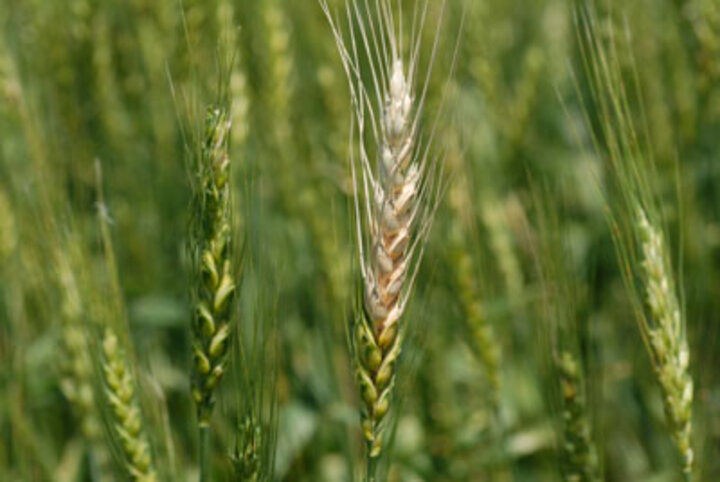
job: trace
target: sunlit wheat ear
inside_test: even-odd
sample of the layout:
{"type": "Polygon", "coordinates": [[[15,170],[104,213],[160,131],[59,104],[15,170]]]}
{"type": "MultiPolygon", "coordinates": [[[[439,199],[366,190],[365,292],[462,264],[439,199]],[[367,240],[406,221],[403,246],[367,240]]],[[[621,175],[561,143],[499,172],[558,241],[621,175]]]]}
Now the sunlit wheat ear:
{"type": "Polygon", "coordinates": [[[693,466],[693,451],[691,447],[693,383],[689,370],[689,353],[682,315],[669,266],[668,257],[662,233],[651,224],[643,209],[638,208],[637,224],[641,239],[643,259],[642,263],[647,307],[650,317],[641,324],[644,336],[663,395],[665,413],[673,439],[683,461],[683,471],[687,479],[691,477],[693,466]]]}
{"type": "MultiPolygon", "coordinates": [[[[363,281],[362,313],[358,313],[352,335],[352,340],[363,405],[363,430],[370,458],[376,458],[382,451],[386,415],[391,407],[397,365],[405,329],[402,318],[410,295],[436,206],[440,182],[442,157],[433,150],[434,126],[425,137],[420,125],[427,87],[427,76],[421,89],[416,88],[421,33],[425,26],[429,2],[417,2],[412,15],[414,37],[406,55],[403,49],[400,29],[403,24],[402,11],[396,16],[389,0],[373,2],[347,1],[345,10],[349,33],[345,39],[325,0],[319,1],[331,25],[349,83],[354,119],[351,127],[350,146],[360,270],[363,281]]],[[[437,31],[426,77],[432,68],[438,41],[437,31]]]]}
{"type": "Polygon", "coordinates": [[[128,474],[135,482],[157,482],[157,476],[153,466],[149,445],[135,391],[135,379],[133,375],[125,353],[112,329],[107,328],[102,341],[103,363],[102,372],[105,385],[105,393],[111,408],[112,420],[112,427],[120,441],[128,474]]]}

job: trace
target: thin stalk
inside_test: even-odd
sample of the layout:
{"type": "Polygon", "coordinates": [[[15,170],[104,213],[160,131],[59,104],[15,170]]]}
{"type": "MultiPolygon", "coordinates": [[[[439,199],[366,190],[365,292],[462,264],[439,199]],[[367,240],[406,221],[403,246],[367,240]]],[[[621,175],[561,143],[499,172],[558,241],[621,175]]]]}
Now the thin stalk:
{"type": "Polygon", "coordinates": [[[211,473],[210,458],[211,449],[210,428],[208,424],[199,424],[199,446],[200,482],[210,482],[211,478],[210,473],[211,473]]]}
{"type": "Polygon", "coordinates": [[[367,469],[366,478],[366,482],[376,482],[376,475],[377,469],[378,457],[371,455],[369,450],[368,452],[366,465],[367,469]]]}

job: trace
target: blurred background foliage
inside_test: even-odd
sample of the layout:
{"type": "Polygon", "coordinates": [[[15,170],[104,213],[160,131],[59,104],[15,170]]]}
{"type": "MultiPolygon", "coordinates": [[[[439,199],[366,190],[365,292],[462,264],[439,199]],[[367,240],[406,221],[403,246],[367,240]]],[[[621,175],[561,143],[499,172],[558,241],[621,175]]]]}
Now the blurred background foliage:
{"type": "MultiPolygon", "coordinates": [[[[57,252],[65,253],[75,273],[84,273],[79,295],[94,307],[112,303],[100,227],[109,227],[154,449],[172,480],[196,480],[194,412],[189,396],[189,305],[184,246],[188,221],[187,132],[199,110],[213,100],[230,56],[229,88],[234,118],[231,149],[238,220],[244,241],[243,282],[238,307],[240,343],[271,348],[255,351],[253,377],[276,377],[277,419],[275,479],[298,481],[350,481],[361,450],[355,388],[344,336],[358,285],[346,154],[350,113],[346,83],[328,24],[316,2],[283,0],[66,0],[0,0],[0,480],[95,481],[87,440],[62,384],[71,360],[62,347],[64,288],[58,283],[57,252]],[[102,166],[102,204],[95,164],[102,166]],[[250,332],[272,340],[250,341],[250,332]]],[[[557,405],[538,264],[539,248],[532,186],[549,187],[558,221],[554,229],[570,248],[564,255],[584,296],[577,301],[577,327],[605,481],[675,481],[673,446],[666,435],[659,393],[619,275],[604,209],[613,194],[604,190],[607,166],[591,138],[593,120],[572,11],[565,0],[450,0],[444,35],[452,39],[465,15],[455,75],[451,83],[452,127],[442,131],[451,183],[437,217],[408,317],[412,329],[400,375],[400,398],[388,475],[390,481],[449,480],[559,481],[557,405]]],[[[720,478],[720,278],[720,5],[714,0],[597,1],[602,31],[613,31],[632,96],[633,107],[662,179],[660,193],[683,286],[696,388],[695,439],[700,481],[720,478]]],[[[231,374],[223,385],[214,423],[216,479],[228,480],[245,385],[231,374]]],[[[430,105],[439,100],[448,69],[434,69],[430,105]]],[[[442,43],[441,64],[452,58],[453,41],[442,43]]]]}

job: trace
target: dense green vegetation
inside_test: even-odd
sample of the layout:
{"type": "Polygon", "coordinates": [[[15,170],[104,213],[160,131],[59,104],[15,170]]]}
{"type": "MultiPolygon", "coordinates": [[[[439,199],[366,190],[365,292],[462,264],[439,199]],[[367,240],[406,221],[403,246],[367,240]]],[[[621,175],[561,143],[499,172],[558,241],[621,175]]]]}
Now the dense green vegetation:
{"type": "MultiPolygon", "coordinates": [[[[358,480],[419,481],[719,481],[720,475],[720,12],[718,0],[396,0],[354,0],[349,20],[343,0],[327,0],[330,21],[316,0],[0,0],[0,481],[350,481],[358,480]],[[418,224],[406,220],[397,186],[416,186],[405,164],[400,178],[379,170],[399,219],[424,249],[397,331],[387,331],[385,308],[396,308],[377,247],[392,255],[392,273],[411,278],[383,210],[373,236],[362,208],[381,194],[362,192],[361,142],[372,166],[388,151],[403,164],[405,144],[422,153],[424,136],[434,139],[417,189],[418,224]],[[386,69],[382,101],[389,105],[408,89],[414,94],[400,133],[358,136],[358,98],[376,102],[370,64],[386,69]],[[373,44],[370,25],[383,29],[374,12],[379,3],[392,10],[407,69],[415,39],[419,48],[417,79],[405,85],[373,44]],[[356,208],[370,248],[359,257],[356,208]],[[419,136],[408,135],[408,115],[419,114],[419,136]],[[377,314],[368,293],[379,291],[385,300],[377,314]],[[360,54],[347,68],[353,31],[360,54]]],[[[374,106],[379,119],[393,114],[374,106]]]]}

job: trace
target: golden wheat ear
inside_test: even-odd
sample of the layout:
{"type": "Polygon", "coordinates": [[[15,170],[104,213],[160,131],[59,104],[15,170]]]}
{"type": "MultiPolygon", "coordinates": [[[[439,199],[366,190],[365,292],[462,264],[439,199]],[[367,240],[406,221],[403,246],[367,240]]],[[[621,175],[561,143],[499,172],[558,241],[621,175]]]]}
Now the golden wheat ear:
{"type": "Polygon", "coordinates": [[[363,408],[363,433],[367,443],[369,460],[381,455],[387,414],[391,408],[398,362],[405,330],[403,319],[440,195],[444,187],[442,172],[444,153],[434,145],[437,119],[427,131],[421,126],[430,77],[438,50],[440,29],[445,15],[446,1],[439,3],[440,13],[431,52],[424,73],[420,71],[421,34],[428,26],[430,4],[428,0],[416,2],[412,14],[412,34],[408,45],[404,46],[402,31],[404,19],[402,8],[394,9],[389,0],[371,2],[350,0],[344,5],[348,32],[344,35],[325,0],[319,2],[330,24],[350,87],[351,104],[354,115],[350,136],[350,167],[354,188],[354,206],[359,263],[362,280],[362,307],[350,332],[363,408]]]}

